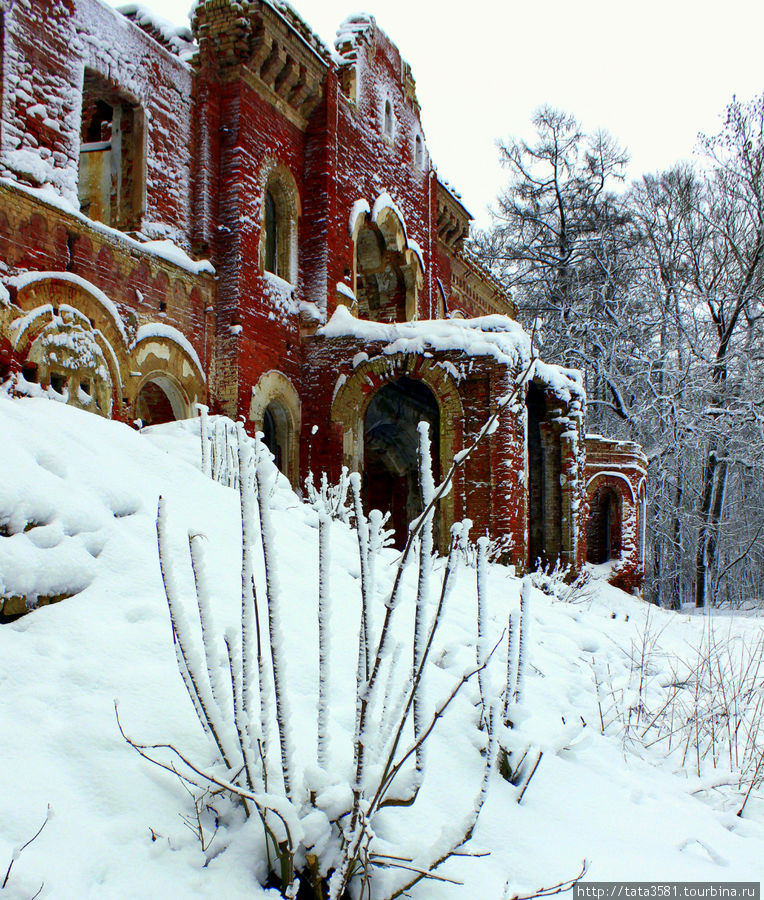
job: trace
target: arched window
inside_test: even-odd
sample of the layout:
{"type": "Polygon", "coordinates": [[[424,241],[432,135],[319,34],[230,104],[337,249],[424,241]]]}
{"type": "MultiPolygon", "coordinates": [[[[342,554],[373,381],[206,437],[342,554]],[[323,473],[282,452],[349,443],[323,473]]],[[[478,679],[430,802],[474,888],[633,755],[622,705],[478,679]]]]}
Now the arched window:
{"type": "Polygon", "coordinates": [[[424,169],[424,147],[421,135],[417,134],[415,140],[415,152],[414,154],[416,167],[420,169],[424,169]]]}
{"type": "Polygon", "coordinates": [[[266,190],[265,195],[265,257],[264,268],[274,274],[279,275],[283,274],[279,271],[278,248],[278,219],[275,200],[270,190],[266,190]]]}
{"type": "Polygon", "coordinates": [[[386,138],[393,140],[393,113],[391,101],[389,99],[385,101],[383,124],[383,132],[386,138]]]}
{"type": "Polygon", "coordinates": [[[300,203],[296,184],[290,172],[284,167],[279,165],[271,169],[265,181],[262,198],[261,215],[260,266],[263,271],[269,272],[294,285],[297,279],[297,234],[300,203]]]}

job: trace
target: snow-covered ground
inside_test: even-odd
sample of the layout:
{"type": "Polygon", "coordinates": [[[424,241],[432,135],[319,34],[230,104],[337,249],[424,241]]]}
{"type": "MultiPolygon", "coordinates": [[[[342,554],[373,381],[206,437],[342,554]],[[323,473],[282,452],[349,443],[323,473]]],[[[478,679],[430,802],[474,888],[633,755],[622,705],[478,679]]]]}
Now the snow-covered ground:
{"type": "MultiPolygon", "coordinates": [[[[239,617],[241,544],[238,494],[201,474],[197,421],[137,431],[44,399],[12,400],[0,395],[0,596],[70,596],[0,627],[0,883],[14,851],[37,831],[50,804],[53,814],[40,836],[17,857],[1,897],[30,898],[45,882],[40,897],[258,897],[265,870],[258,825],[230,816],[205,853],[180,816],[193,813],[192,799],[176,778],[144,761],[121,738],[115,716],[115,699],[127,734],[144,743],[171,742],[205,765],[213,756],[178,674],[157,555],[155,520],[159,493],[167,499],[173,563],[194,611],[186,544],[189,531],[207,533],[214,592],[213,614],[221,631],[239,617]]],[[[423,881],[410,891],[413,898],[497,898],[526,893],[574,876],[586,858],[590,880],[762,880],[764,876],[764,793],[757,787],[738,818],[747,785],[704,760],[699,779],[679,729],[669,754],[666,739],[650,744],[647,712],[634,713],[642,698],[652,714],[669,694],[679,659],[692,660],[709,632],[709,617],[650,609],[642,602],[596,580],[565,600],[534,591],[531,601],[526,702],[515,713],[514,740],[525,741],[542,760],[519,806],[517,789],[494,773],[468,856],[448,860],[437,873],[458,883],[423,881]]],[[[318,515],[294,496],[282,480],[272,498],[289,652],[287,676],[298,771],[315,764],[318,515]]],[[[414,808],[386,810],[379,829],[413,854],[433,854],[449,829],[467,814],[480,787],[481,763],[477,718],[478,685],[471,682],[442,720],[428,749],[425,784],[414,808]]],[[[359,614],[359,563],[355,535],[346,525],[332,524],[331,753],[341,771],[350,766],[355,668],[353,636],[359,614]]],[[[436,648],[428,692],[440,697],[475,654],[475,569],[461,568],[436,648]]],[[[488,578],[492,647],[519,601],[520,582],[501,567],[491,567],[488,578]]],[[[762,618],[717,616],[713,624],[717,641],[742,654],[761,638],[762,618]]],[[[491,693],[500,692],[504,665],[497,650],[487,678],[491,693]]],[[[391,549],[377,572],[381,591],[389,584],[396,555],[391,549]]],[[[396,614],[402,635],[411,623],[413,589],[396,614]]]]}

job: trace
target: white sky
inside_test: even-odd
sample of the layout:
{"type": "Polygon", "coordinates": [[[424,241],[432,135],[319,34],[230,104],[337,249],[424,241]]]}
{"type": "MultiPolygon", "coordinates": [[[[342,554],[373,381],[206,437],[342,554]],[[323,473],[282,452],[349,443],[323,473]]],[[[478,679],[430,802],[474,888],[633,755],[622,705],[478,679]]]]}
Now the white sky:
{"type": "MultiPolygon", "coordinates": [[[[459,5],[423,0],[361,0],[411,64],[417,87],[428,146],[440,174],[462,193],[465,203],[480,224],[488,224],[487,205],[493,201],[505,178],[499,164],[495,140],[513,135],[533,136],[529,121],[534,109],[545,102],[575,114],[588,129],[605,128],[632,152],[631,177],[668,167],[677,159],[691,157],[698,131],[715,132],[722,112],[733,94],[747,100],[764,90],[764,3],[759,0],[647,0],[637,3],[609,0],[546,0],[537,4],[481,0],[467,0],[459,5]]],[[[336,27],[348,14],[359,10],[359,0],[292,0],[298,12],[327,43],[333,44],[336,27]]],[[[142,0],[143,5],[180,24],[188,24],[189,0],[142,0]]],[[[125,0],[106,0],[118,8],[125,0]]]]}

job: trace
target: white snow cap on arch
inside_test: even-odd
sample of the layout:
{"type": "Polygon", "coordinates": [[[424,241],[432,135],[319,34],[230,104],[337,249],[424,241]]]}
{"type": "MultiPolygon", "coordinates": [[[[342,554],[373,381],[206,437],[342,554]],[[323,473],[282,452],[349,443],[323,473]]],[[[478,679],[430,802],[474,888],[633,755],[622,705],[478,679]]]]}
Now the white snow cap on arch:
{"type": "Polygon", "coordinates": [[[206,383],[206,376],[197,353],[186,337],[177,329],[172,326],[162,323],[150,323],[137,328],[135,339],[130,347],[131,351],[141,342],[154,338],[162,338],[170,340],[177,344],[195,364],[204,382],[206,383]]]}
{"type": "Polygon", "coordinates": [[[588,479],[586,483],[586,489],[588,490],[590,486],[594,482],[599,478],[608,477],[619,479],[625,482],[628,488],[632,503],[636,502],[634,491],[628,478],[623,473],[610,470],[602,470],[597,472],[588,479]]]}
{"type": "Polygon", "coordinates": [[[6,283],[20,290],[34,283],[53,280],[68,282],[76,285],[88,293],[102,306],[112,319],[124,341],[126,347],[129,343],[121,316],[114,302],[102,291],[86,279],[73,273],[56,271],[32,271],[8,278],[6,283]]]}
{"type": "Polygon", "coordinates": [[[382,192],[376,199],[372,208],[371,215],[371,220],[376,224],[382,211],[389,209],[395,214],[402,226],[407,247],[408,247],[408,234],[405,219],[399,207],[387,192],[382,192]]]}
{"type": "Polygon", "coordinates": [[[363,215],[367,215],[372,223],[376,224],[381,213],[386,210],[392,211],[400,223],[404,235],[405,249],[410,250],[417,256],[422,272],[425,272],[424,256],[420,245],[413,239],[409,239],[405,218],[400,208],[392,198],[388,192],[382,192],[378,196],[371,207],[365,199],[361,198],[355,201],[351,208],[348,223],[349,234],[353,237],[356,233],[359,221],[363,215]]]}

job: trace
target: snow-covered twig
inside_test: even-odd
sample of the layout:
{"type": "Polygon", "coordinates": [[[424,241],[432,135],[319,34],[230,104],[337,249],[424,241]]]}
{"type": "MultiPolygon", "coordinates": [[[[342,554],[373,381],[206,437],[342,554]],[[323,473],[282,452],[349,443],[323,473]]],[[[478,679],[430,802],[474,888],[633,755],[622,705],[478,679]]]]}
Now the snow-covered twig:
{"type": "Polygon", "coordinates": [[[40,827],[34,835],[23,844],[14,849],[12,856],[3,881],[0,886],[0,890],[5,889],[8,882],[13,865],[23,851],[38,838],[52,816],[52,809],[49,803],[47,809],[46,816],[40,827]]]}

